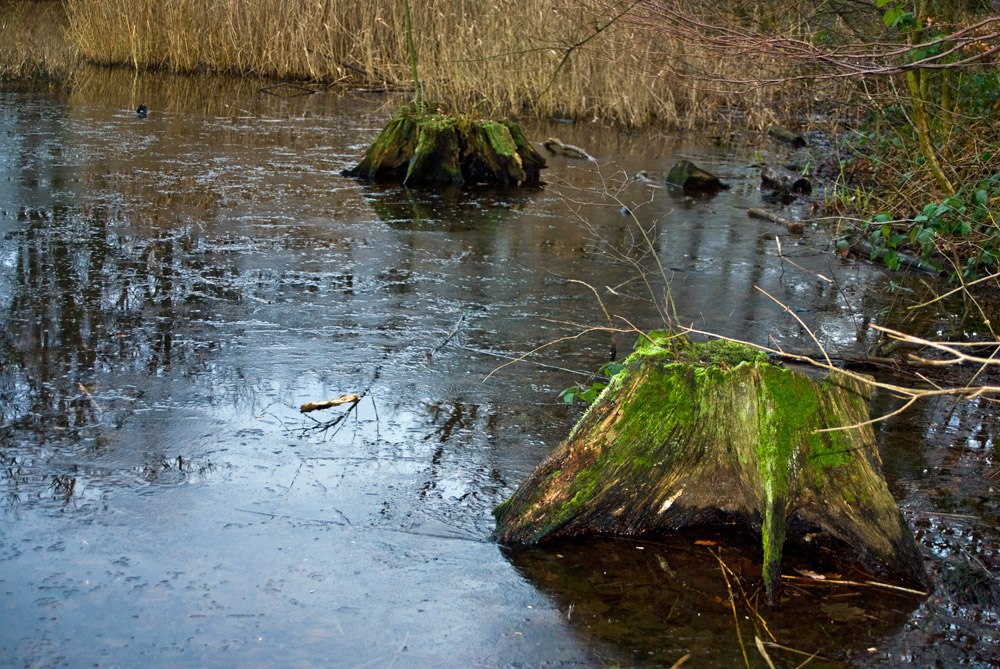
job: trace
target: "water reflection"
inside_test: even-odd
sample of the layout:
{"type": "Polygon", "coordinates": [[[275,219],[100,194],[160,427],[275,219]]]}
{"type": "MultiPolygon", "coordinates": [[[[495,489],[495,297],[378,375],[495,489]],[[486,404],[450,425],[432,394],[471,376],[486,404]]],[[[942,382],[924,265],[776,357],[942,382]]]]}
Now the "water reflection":
{"type": "Polygon", "coordinates": [[[391,226],[402,229],[422,228],[443,230],[451,232],[461,229],[485,228],[502,224],[510,219],[513,213],[524,209],[536,188],[476,188],[471,191],[459,186],[447,186],[442,188],[413,190],[399,185],[362,183],[361,188],[366,200],[380,220],[391,226]]]}
{"type": "MultiPolygon", "coordinates": [[[[922,598],[871,590],[838,591],[836,587],[803,579],[799,582],[786,581],[778,607],[768,608],[759,576],[759,550],[752,538],[735,528],[726,532],[690,531],[639,540],[600,538],[584,542],[558,541],[539,549],[514,551],[511,561],[536,585],[551,596],[574,630],[583,637],[606,640],[631,651],[633,663],[669,666],[688,653],[699,667],[730,667],[743,665],[743,644],[753,666],[764,666],[753,638],[785,647],[771,647],[767,653],[782,666],[793,666],[815,652],[818,666],[838,665],[846,658],[863,657],[872,640],[891,633],[903,623],[922,598]],[[738,612],[739,634],[733,616],[734,605],[738,612]],[[801,626],[804,619],[812,622],[808,627],[801,626]]],[[[797,567],[810,573],[824,568],[813,558],[805,562],[792,548],[784,570],[794,575],[797,567]]],[[[845,578],[843,564],[829,563],[836,578],[845,578]]]]}

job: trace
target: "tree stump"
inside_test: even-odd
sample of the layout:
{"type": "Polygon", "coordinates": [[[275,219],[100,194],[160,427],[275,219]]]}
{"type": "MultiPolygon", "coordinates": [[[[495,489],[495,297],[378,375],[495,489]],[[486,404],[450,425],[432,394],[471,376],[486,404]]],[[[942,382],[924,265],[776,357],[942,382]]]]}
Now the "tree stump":
{"type": "Polygon", "coordinates": [[[368,180],[401,182],[406,185],[433,184],[465,185],[475,183],[514,185],[538,182],[541,169],[546,167],[545,160],[525,138],[517,124],[509,120],[495,121],[473,119],[465,115],[451,116],[442,112],[424,113],[421,105],[414,104],[403,107],[376,138],[356,167],[345,171],[342,175],[368,180]]]}
{"type": "Polygon", "coordinates": [[[714,193],[720,190],[730,188],[716,176],[687,160],[679,160],[671,169],[666,178],[667,182],[683,188],[686,193],[714,193]]]}
{"type": "Polygon", "coordinates": [[[925,579],[920,552],[880,473],[881,464],[871,428],[816,433],[817,429],[861,423],[869,418],[870,387],[839,373],[816,382],[803,374],[769,364],[762,352],[726,341],[668,346],[665,333],[651,333],[638,347],[566,439],[510,498],[496,508],[496,538],[505,545],[532,544],[553,537],[598,533],[634,536],[736,517],[762,534],[764,583],[772,601],[780,580],[780,564],[786,530],[795,534],[819,527],[853,548],[863,563],[883,574],[922,584],[925,579]]]}

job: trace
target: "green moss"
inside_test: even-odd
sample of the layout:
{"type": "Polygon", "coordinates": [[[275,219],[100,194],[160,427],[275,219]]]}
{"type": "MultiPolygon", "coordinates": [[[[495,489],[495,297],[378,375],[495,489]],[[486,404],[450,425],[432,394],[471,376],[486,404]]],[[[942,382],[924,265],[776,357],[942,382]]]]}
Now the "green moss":
{"type": "Polygon", "coordinates": [[[546,167],[545,161],[525,138],[516,124],[509,120],[499,121],[479,120],[463,114],[451,115],[440,111],[428,114],[426,110],[434,106],[412,104],[402,107],[368,149],[360,163],[355,168],[342,172],[347,176],[369,179],[401,181],[407,184],[418,182],[465,184],[481,182],[503,184],[533,183],[538,181],[540,170],[546,167]]]}
{"type": "Polygon", "coordinates": [[[517,159],[517,147],[507,127],[501,123],[493,121],[483,121],[482,126],[488,139],[490,145],[495,152],[500,155],[509,158],[517,159]]]}
{"type": "Polygon", "coordinates": [[[645,356],[706,365],[725,365],[729,367],[735,367],[744,362],[755,363],[769,362],[765,353],[750,346],[729,340],[717,339],[702,343],[690,342],[685,336],[664,330],[656,330],[639,337],[634,348],[634,352],[645,356]]]}
{"type": "MultiPolygon", "coordinates": [[[[877,456],[869,430],[818,432],[820,428],[866,421],[869,396],[860,383],[837,373],[819,383],[799,373],[770,365],[754,348],[728,342],[696,344],[662,331],[643,338],[564,443],[562,454],[537,473],[536,481],[514,495],[514,508],[506,502],[498,508],[498,535],[515,542],[535,542],[554,532],[611,532],[632,534],[688,521],[690,509],[725,508],[739,514],[761,530],[765,580],[770,596],[780,581],[780,565],[789,508],[821,518],[830,508],[835,536],[841,519],[867,533],[869,526],[881,525],[892,498],[877,483],[877,456]],[[690,355],[698,359],[698,364],[682,362],[690,355]],[[670,506],[684,491],[684,503],[670,506]],[[721,507],[711,507],[715,494],[721,507]],[[716,484],[724,476],[726,485],[716,484]]],[[[870,550],[877,556],[886,554],[880,534],[870,550]]],[[[866,541],[864,534],[847,540],[866,541]]]]}
{"type": "Polygon", "coordinates": [[[730,367],[735,367],[744,362],[755,363],[768,363],[768,357],[764,352],[744,344],[728,340],[718,339],[702,343],[691,344],[685,352],[685,358],[694,361],[715,364],[724,363],[730,367]]]}
{"type": "Polygon", "coordinates": [[[639,337],[633,349],[633,353],[655,356],[663,356],[665,351],[670,352],[675,354],[677,350],[688,346],[688,340],[682,335],[665,330],[653,330],[639,337]]]}
{"type": "Polygon", "coordinates": [[[589,468],[585,469],[574,476],[569,498],[560,506],[556,509],[547,511],[548,521],[533,532],[533,537],[528,541],[535,541],[556,530],[577,515],[579,511],[594,497],[603,478],[608,462],[602,458],[589,468]]]}

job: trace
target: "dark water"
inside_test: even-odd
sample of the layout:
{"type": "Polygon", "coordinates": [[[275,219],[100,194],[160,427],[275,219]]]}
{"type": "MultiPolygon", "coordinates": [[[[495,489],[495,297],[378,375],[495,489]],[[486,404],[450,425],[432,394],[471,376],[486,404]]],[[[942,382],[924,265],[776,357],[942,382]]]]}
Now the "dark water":
{"type": "MultiPolygon", "coordinates": [[[[744,664],[721,560],[729,569],[750,665],[764,666],[754,635],[782,644],[768,652],[778,666],[796,666],[811,656],[860,662],[993,666],[998,649],[997,610],[969,597],[949,574],[969,564],[996,586],[998,516],[994,417],[980,405],[927,404],[882,427],[887,476],[924,548],[937,589],[927,599],[873,588],[800,584],[774,612],[761,605],[755,546],[733,528],[633,542],[604,539],[509,554],[490,541],[492,511],[568,432],[579,411],[555,396],[631,346],[635,335],[579,332],[607,322],[590,284],[609,312],[645,329],[662,324],[637,267],[653,266],[639,230],[619,209],[627,203],[651,236],[682,321],[706,330],[798,351],[811,350],[807,332],[754,285],[791,307],[836,355],[850,357],[870,341],[867,320],[892,321],[891,305],[921,300],[926,285],[904,277],[893,294],[879,270],[832,255],[827,231],[811,223],[800,238],[744,215],[760,203],[752,152],[779,159],[781,150],[765,142],[726,146],[656,134],[632,135],[569,125],[527,125],[528,135],[585,145],[598,163],[552,158],[543,189],[430,192],[361,185],[338,174],[355,163],[399,101],[319,95],[292,97],[261,95],[256,83],[98,72],[81,73],[69,94],[0,92],[0,497],[0,657],[10,666],[281,666],[412,667],[668,666],[686,654],[697,668],[744,664]],[[665,189],[623,184],[623,171],[662,175],[682,156],[728,177],[734,188],[712,199],[691,200],[665,189]],[[299,404],[359,392],[361,402],[304,416],[299,404]],[[551,341],[526,362],[496,368],[551,341]],[[152,110],[144,120],[131,111],[142,101],[152,110]],[[775,236],[795,265],[777,258],[775,236]]],[[[806,553],[785,566],[837,571],[837,561],[806,553]]],[[[929,333],[952,322],[946,312],[919,325],[929,333]]],[[[652,276],[653,295],[662,303],[662,285],[652,276]]]]}

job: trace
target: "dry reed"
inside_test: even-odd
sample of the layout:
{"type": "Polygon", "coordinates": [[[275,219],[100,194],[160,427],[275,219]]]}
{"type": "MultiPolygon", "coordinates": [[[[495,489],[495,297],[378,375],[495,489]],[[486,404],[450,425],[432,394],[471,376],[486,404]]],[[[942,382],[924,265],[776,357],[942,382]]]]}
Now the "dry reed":
{"type": "MultiPolygon", "coordinates": [[[[427,98],[460,108],[508,114],[530,109],[542,115],[607,120],[620,125],[637,126],[654,122],[677,127],[694,127],[716,120],[719,110],[749,104],[761,109],[773,94],[764,90],[742,98],[694,86],[669,75],[672,45],[627,21],[633,2],[611,7],[560,0],[446,0],[411,3],[421,76],[427,98]],[[625,9],[625,18],[611,20],[625,9]]],[[[382,0],[354,3],[331,0],[218,0],[69,0],[70,38],[85,59],[95,63],[187,72],[205,70],[398,89],[409,86],[401,3],[382,0]]],[[[683,47],[686,62],[709,73],[721,67],[718,58],[683,47]]]]}
{"type": "Polygon", "coordinates": [[[57,2],[20,2],[13,0],[0,1],[0,80],[61,79],[67,75],[73,61],[73,57],[64,39],[67,20],[62,4],[57,2]]]}

